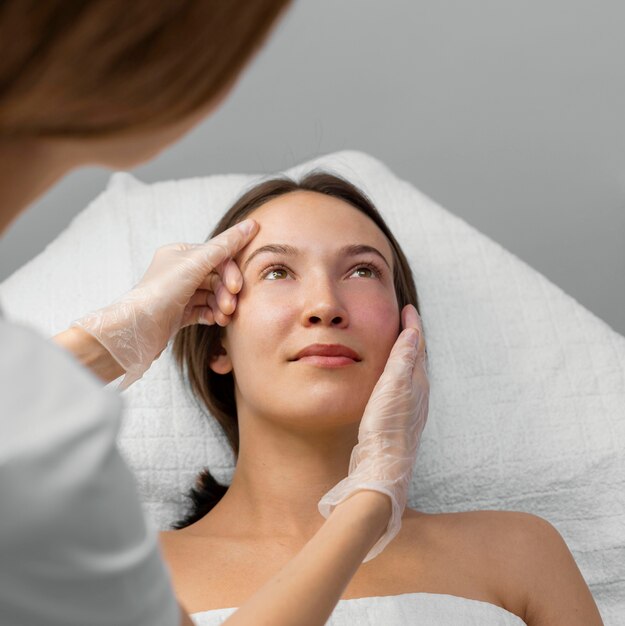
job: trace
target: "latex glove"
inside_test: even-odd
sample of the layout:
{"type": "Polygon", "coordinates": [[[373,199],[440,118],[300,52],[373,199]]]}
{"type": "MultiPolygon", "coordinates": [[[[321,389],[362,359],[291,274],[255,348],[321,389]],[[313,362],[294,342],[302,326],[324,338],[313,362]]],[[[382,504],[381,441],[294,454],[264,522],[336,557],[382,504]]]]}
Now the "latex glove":
{"type": "Polygon", "coordinates": [[[358,442],[352,452],[347,476],[321,498],[318,505],[319,512],[327,518],[335,507],[359,490],[375,490],[386,494],[391,498],[392,510],[391,517],[386,531],[374,545],[363,561],[367,562],[377,556],[399,532],[416,455],[427,418],[429,405],[429,383],[426,371],[425,343],[419,316],[414,306],[406,305],[402,312],[404,327],[392,349],[383,372],[374,389],[366,407],[359,427],[358,442]],[[412,338],[408,328],[417,328],[419,333],[416,340],[412,338]]]}
{"type": "Polygon", "coordinates": [[[236,306],[236,296],[243,284],[242,274],[233,258],[256,234],[259,224],[248,218],[202,244],[175,243],[158,248],[151,263],[141,281],[128,292],[109,305],[72,322],[71,326],[81,327],[96,338],[125,370],[126,375],[117,389],[123,390],[142,377],[179,329],[195,323],[227,325],[236,306]]]}

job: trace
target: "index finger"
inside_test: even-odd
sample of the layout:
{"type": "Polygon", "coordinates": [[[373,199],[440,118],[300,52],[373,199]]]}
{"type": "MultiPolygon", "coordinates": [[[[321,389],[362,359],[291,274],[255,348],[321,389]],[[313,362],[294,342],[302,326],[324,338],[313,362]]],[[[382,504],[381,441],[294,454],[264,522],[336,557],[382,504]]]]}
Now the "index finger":
{"type": "Polygon", "coordinates": [[[196,249],[199,254],[206,255],[211,270],[228,258],[232,258],[249,243],[258,232],[259,226],[255,220],[251,219],[246,219],[222,232],[203,244],[198,245],[196,249]]]}

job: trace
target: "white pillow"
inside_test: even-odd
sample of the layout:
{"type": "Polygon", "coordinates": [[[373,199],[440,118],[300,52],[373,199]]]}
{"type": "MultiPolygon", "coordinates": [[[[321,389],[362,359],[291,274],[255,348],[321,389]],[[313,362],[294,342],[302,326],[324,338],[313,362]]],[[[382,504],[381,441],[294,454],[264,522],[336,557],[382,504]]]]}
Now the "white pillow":
{"type": "MultiPolygon", "coordinates": [[[[430,412],[415,469],[409,505],[427,512],[491,509],[528,511],[548,519],[563,535],[595,597],[607,625],[620,623],[625,609],[625,339],[528,265],[394,175],[381,162],[361,152],[345,151],[320,157],[284,172],[295,178],[318,166],[349,179],[371,197],[403,248],[414,272],[428,346],[431,387],[430,412]]],[[[0,299],[8,318],[34,326],[49,336],[65,329],[74,318],[107,304],[136,284],[146,270],[158,246],[175,241],[203,242],[222,214],[246,190],[271,175],[226,175],[144,184],[125,173],[115,173],[107,188],[41,253],[0,285],[0,299]]],[[[170,345],[141,380],[125,391],[125,418],[119,441],[121,450],[136,473],[142,502],[149,517],[162,529],[183,515],[184,496],[205,464],[219,481],[230,482],[234,458],[218,425],[193,398],[173,363],[170,345]]]]}

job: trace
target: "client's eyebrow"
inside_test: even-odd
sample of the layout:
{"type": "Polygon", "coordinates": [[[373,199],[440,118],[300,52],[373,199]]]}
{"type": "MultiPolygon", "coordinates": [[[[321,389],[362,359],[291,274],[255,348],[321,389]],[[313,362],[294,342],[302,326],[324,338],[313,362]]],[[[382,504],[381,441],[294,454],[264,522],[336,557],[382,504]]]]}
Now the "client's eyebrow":
{"type": "MultiPolygon", "coordinates": [[[[252,259],[258,255],[264,253],[272,253],[283,254],[289,256],[297,256],[300,252],[299,248],[286,244],[266,244],[253,251],[247,258],[243,265],[244,272],[252,259]]],[[[364,253],[372,253],[379,257],[387,266],[391,270],[390,265],[382,253],[374,247],[364,244],[352,244],[341,247],[338,252],[338,256],[355,256],[364,253]]]]}

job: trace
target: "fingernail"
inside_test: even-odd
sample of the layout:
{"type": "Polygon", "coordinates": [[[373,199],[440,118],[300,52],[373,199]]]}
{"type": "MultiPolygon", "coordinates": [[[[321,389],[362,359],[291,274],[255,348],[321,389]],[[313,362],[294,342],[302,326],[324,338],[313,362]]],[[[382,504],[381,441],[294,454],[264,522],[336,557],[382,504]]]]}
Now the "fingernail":
{"type": "Polygon", "coordinates": [[[413,343],[415,346],[418,345],[419,337],[419,333],[416,329],[412,328],[411,328],[406,332],[409,341],[413,343]]]}
{"type": "Polygon", "coordinates": [[[241,222],[240,222],[239,226],[245,235],[249,235],[252,231],[254,229],[255,225],[254,221],[251,219],[247,219],[241,222]]]}

